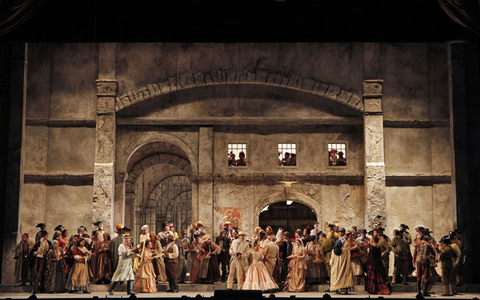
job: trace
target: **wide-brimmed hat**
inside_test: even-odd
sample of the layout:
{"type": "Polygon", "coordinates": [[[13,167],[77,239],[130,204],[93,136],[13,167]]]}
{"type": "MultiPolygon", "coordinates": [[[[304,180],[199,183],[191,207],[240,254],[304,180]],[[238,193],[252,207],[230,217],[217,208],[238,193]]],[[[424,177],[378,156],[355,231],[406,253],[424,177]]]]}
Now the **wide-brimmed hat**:
{"type": "Polygon", "coordinates": [[[204,223],[202,221],[198,221],[197,223],[197,227],[199,225],[204,226],[204,223]]]}
{"type": "Polygon", "coordinates": [[[229,225],[232,223],[230,221],[226,221],[224,224],[225,227],[225,225],[229,225]]]}
{"type": "Polygon", "coordinates": [[[345,228],[341,227],[343,228],[338,229],[338,232],[342,232],[345,233],[346,232],[345,228]]]}
{"type": "Polygon", "coordinates": [[[131,231],[131,229],[125,226],[122,228],[120,228],[124,231],[131,231]]]}
{"type": "Polygon", "coordinates": [[[206,234],[200,239],[200,243],[202,243],[207,241],[212,238],[211,237],[211,236],[210,234],[206,234]]]}
{"type": "Polygon", "coordinates": [[[124,240],[126,238],[132,238],[132,235],[128,234],[127,234],[123,235],[124,240]]]}
{"type": "Polygon", "coordinates": [[[46,226],[46,224],[42,223],[40,223],[35,226],[38,228],[40,228],[46,226]]]}
{"type": "Polygon", "coordinates": [[[400,224],[400,227],[406,228],[407,229],[411,229],[405,224],[400,224]]]}
{"type": "Polygon", "coordinates": [[[245,232],[241,231],[238,233],[238,236],[247,236],[247,234],[245,232]]]}

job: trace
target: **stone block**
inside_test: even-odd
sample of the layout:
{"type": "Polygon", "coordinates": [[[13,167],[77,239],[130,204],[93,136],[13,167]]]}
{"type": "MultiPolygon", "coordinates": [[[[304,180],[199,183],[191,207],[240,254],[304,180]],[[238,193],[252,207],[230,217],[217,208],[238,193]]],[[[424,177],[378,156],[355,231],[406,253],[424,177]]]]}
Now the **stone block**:
{"type": "Polygon", "coordinates": [[[218,77],[218,73],[217,70],[212,70],[210,73],[210,74],[212,78],[213,83],[217,83],[219,81],[218,77]]]}
{"type": "Polygon", "coordinates": [[[177,83],[177,79],[176,77],[172,77],[168,79],[168,80],[170,87],[171,92],[176,92],[178,88],[177,83]]]}
{"type": "Polygon", "coordinates": [[[321,82],[315,82],[312,92],[317,95],[323,96],[327,90],[329,86],[321,82]]]}
{"type": "Polygon", "coordinates": [[[102,97],[98,97],[97,104],[97,113],[113,113],[115,108],[115,100],[116,100],[114,96],[100,96],[102,97]]]}
{"type": "Polygon", "coordinates": [[[237,77],[237,73],[235,69],[229,69],[231,70],[227,70],[227,82],[232,83],[236,82],[237,77]]]}
{"type": "Polygon", "coordinates": [[[210,73],[206,73],[204,74],[205,76],[205,83],[206,85],[210,85],[214,83],[212,76],[210,73]]]}
{"type": "Polygon", "coordinates": [[[163,94],[170,93],[171,91],[170,85],[168,81],[162,81],[164,82],[159,82],[158,85],[160,89],[163,94]]]}
{"type": "Polygon", "coordinates": [[[364,101],[364,109],[365,113],[382,113],[382,99],[380,98],[366,98],[364,101]]]}
{"type": "Polygon", "coordinates": [[[189,73],[185,74],[182,74],[180,77],[180,86],[183,88],[189,88],[194,87],[195,83],[193,75],[189,73]]]}
{"type": "Polygon", "coordinates": [[[213,127],[200,127],[199,132],[199,173],[209,173],[213,172],[213,127]]]}
{"type": "Polygon", "coordinates": [[[47,164],[48,142],[48,127],[44,126],[25,126],[25,140],[24,149],[25,153],[24,160],[24,173],[31,174],[47,174],[47,164]]]}
{"type": "Polygon", "coordinates": [[[262,70],[257,70],[256,75],[255,81],[257,82],[261,82],[262,83],[266,82],[268,76],[268,72],[266,72],[262,70]]]}
{"type": "Polygon", "coordinates": [[[292,87],[293,88],[297,86],[297,83],[299,79],[299,77],[295,75],[294,75],[290,77],[288,81],[288,87],[292,87]]]}
{"type": "Polygon", "coordinates": [[[329,98],[333,100],[337,100],[337,97],[341,90],[341,88],[337,86],[333,85],[330,85],[325,93],[325,97],[329,98]]]}
{"type": "Polygon", "coordinates": [[[224,70],[217,70],[217,75],[218,83],[224,83],[226,81],[224,70]]]}
{"type": "Polygon", "coordinates": [[[205,85],[206,79],[204,74],[200,72],[199,72],[194,75],[195,84],[197,87],[205,85]]]}
{"type": "Polygon", "coordinates": [[[352,93],[348,92],[344,90],[341,90],[337,98],[337,101],[347,104],[349,104],[349,102],[352,96],[352,93]]]}
{"type": "Polygon", "coordinates": [[[115,135],[116,121],[115,116],[111,115],[100,115],[97,117],[96,128],[96,135],[95,162],[100,163],[110,163],[114,161],[115,135]]]}
{"type": "Polygon", "coordinates": [[[115,189],[114,166],[105,164],[101,165],[96,164],[94,170],[93,199],[93,203],[91,211],[91,219],[92,223],[101,220],[104,222],[106,232],[110,232],[113,226],[113,208],[115,195],[114,194],[115,189]]]}
{"type": "Polygon", "coordinates": [[[288,86],[290,78],[286,77],[283,77],[281,82],[281,86],[288,86]]]}
{"type": "Polygon", "coordinates": [[[271,85],[275,84],[276,79],[277,75],[275,74],[269,73],[267,79],[267,83],[271,85]]]}
{"type": "Polygon", "coordinates": [[[363,91],[364,95],[369,96],[367,95],[380,96],[382,95],[382,86],[383,86],[381,81],[364,81],[363,84],[363,91]]]}
{"type": "Polygon", "coordinates": [[[96,80],[97,92],[97,96],[116,96],[117,90],[117,82],[115,81],[107,80],[109,81],[101,80],[96,80]]]}
{"type": "Polygon", "coordinates": [[[154,97],[158,96],[162,94],[161,90],[157,83],[152,83],[154,84],[150,84],[146,87],[149,89],[151,95],[154,97]]]}
{"type": "Polygon", "coordinates": [[[380,115],[370,115],[364,117],[364,128],[365,150],[365,163],[384,163],[384,143],[383,136],[384,138],[383,127],[383,117],[380,115]]]}
{"type": "Polygon", "coordinates": [[[358,109],[363,109],[363,101],[362,97],[359,96],[355,94],[353,94],[351,98],[349,103],[353,106],[358,109]]]}
{"type": "Polygon", "coordinates": [[[284,77],[282,75],[278,74],[277,74],[275,78],[275,85],[281,85],[284,77]]]}
{"type": "Polygon", "coordinates": [[[255,82],[255,73],[249,72],[247,72],[247,82],[255,82]]]}
{"type": "Polygon", "coordinates": [[[306,79],[303,81],[303,85],[302,89],[307,92],[312,92],[313,88],[315,84],[315,81],[314,81],[310,79],[306,79]]]}

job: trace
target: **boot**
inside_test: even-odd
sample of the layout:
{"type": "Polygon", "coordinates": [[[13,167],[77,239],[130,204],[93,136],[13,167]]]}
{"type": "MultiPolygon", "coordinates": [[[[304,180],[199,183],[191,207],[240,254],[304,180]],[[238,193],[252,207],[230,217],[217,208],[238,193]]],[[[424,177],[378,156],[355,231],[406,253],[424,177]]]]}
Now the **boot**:
{"type": "Polygon", "coordinates": [[[177,280],[174,280],[173,285],[172,283],[173,287],[173,293],[177,293],[179,292],[177,280]]]}
{"type": "Polygon", "coordinates": [[[169,290],[165,291],[168,292],[173,292],[174,289],[172,284],[173,282],[171,281],[173,281],[171,278],[169,281],[168,279],[169,286],[169,290]]]}
{"type": "Polygon", "coordinates": [[[429,287],[429,283],[428,282],[424,282],[423,289],[423,295],[424,297],[428,296],[432,296],[431,295],[428,291],[429,287]]]}
{"type": "Polygon", "coordinates": [[[451,289],[449,289],[452,294],[455,295],[457,294],[456,287],[455,288],[455,283],[451,283],[450,285],[449,283],[450,288],[451,289]]]}
{"type": "Polygon", "coordinates": [[[422,284],[422,282],[421,281],[417,281],[417,289],[418,295],[421,295],[422,293],[422,288],[421,290],[422,284]]]}
{"type": "Polygon", "coordinates": [[[108,290],[108,291],[110,295],[114,295],[114,292],[113,292],[116,287],[119,283],[118,281],[116,282],[112,282],[108,290]]]}
{"type": "Polygon", "coordinates": [[[133,291],[133,281],[131,280],[129,281],[127,281],[127,294],[129,295],[133,295],[137,294],[133,291]]]}
{"type": "Polygon", "coordinates": [[[407,280],[407,275],[402,275],[402,285],[408,285],[407,280]]]}
{"type": "Polygon", "coordinates": [[[450,290],[450,285],[448,284],[444,284],[445,289],[445,293],[440,295],[444,296],[453,296],[453,295],[450,290]]]}

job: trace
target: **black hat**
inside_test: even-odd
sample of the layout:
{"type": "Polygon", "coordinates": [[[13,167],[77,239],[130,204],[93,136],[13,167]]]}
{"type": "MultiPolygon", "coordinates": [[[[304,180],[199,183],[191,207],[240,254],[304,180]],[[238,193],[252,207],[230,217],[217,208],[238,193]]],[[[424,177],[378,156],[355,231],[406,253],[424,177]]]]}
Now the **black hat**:
{"type": "Polygon", "coordinates": [[[408,229],[410,228],[408,226],[404,224],[400,224],[400,228],[401,227],[408,229]]]}
{"type": "Polygon", "coordinates": [[[453,230],[458,234],[456,235],[461,234],[461,230],[457,229],[453,230]]]}
{"type": "Polygon", "coordinates": [[[334,228],[336,226],[333,224],[328,224],[329,229],[330,228],[334,228]]]}
{"type": "Polygon", "coordinates": [[[43,223],[40,223],[36,225],[36,227],[41,228],[41,227],[45,227],[47,225],[43,223]]]}
{"type": "Polygon", "coordinates": [[[450,231],[449,234],[450,237],[452,238],[457,236],[457,232],[454,231],[450,231]]]}
{"type": "Polygon", "coordinates": [[[370,235],[373,235],[373,230],[371,230],[366,234],[370,235]]]}
{"type": "Polygon", "coordinates": [[[64,225],[58,225],[57,228],[56,226],[54,230],[56,231],[60,231],[63,226],[64,225]]]}
{"type": "Polygon", "coordinates": [[[440,238],[440,243],[443,243],[448,245],[451,244],[451,240],[450,236],[446,235],[444,236],[442,236],[441,240],[440,238]]]}
{"type": "Polygon", "coordinates": [[[344,229],[343,227],[339,229],[338,232],[342,232],[345,233],[345,227],[344,229]]]}
{"type": "Polygon", "coordinates": [[[124,231],[130,231],[132,230],[125,226],[121,229],[124,231]]]}
{"type": "Polygon", "coordinates": [[[79,227],[79,228],[83,228],[85,232],[88,232],[86,226],[82,225],[80,226],[79,227]]]}
{"type": "Polygon", "coordinates": [[[47,231],[41,231],[41,235],[40,236],[42,237],[49,234],[48,233],[47,231]]]}
{"type": "Polygon", "coordinates": [[[100,225],[98,224],[104,223],[102,221],[98,221],[94,223],[93,224],[93,225],[98,227],[100,225]]]}

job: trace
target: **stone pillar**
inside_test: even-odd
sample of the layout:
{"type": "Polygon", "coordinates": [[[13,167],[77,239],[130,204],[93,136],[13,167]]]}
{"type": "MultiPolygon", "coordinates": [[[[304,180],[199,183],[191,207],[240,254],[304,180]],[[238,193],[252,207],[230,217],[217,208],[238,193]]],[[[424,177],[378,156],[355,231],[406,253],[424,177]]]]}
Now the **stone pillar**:
{"type": "Polygon", "coordinates": [[[97,102],[96,135],[95,160],[94,171],[93,202],[92,223],[98,221],[102,221],[105,227],[105,231],[113,234],[114,205],[115,177],[115,145],[116,127],[115,100],[117,92],[117,82],[115,79],[115,44],[99,44],[99,74],[96,82],[97,88],[97,102]]]}
{"type": "MultiPolygon", "coordinates": [[[[213,181],[213,127],[199,127],[199,157],[198,196],[198,213],[199,219],[204,223],[206,232],[213,234],[217,227],[213,223],[213,208],[214,204],[213,181]]],[[[193,220],[194,223],[199,220],[193,220]]]]}
{"type": "Polygon", "coordinates": [[[364,181],[365,179],[364,187],[366,203],[365,208],[365,216],[366,228],[369,229],[373,219],[378,215],[382,215],[382,224],[386,225],[386,194],[385,173],[384,150],[383,116],[382,107],[382,90],[383,80],[377,79],[364,80],[363,87],[364,109],[364,152],[365,158],[364,181]]]}

